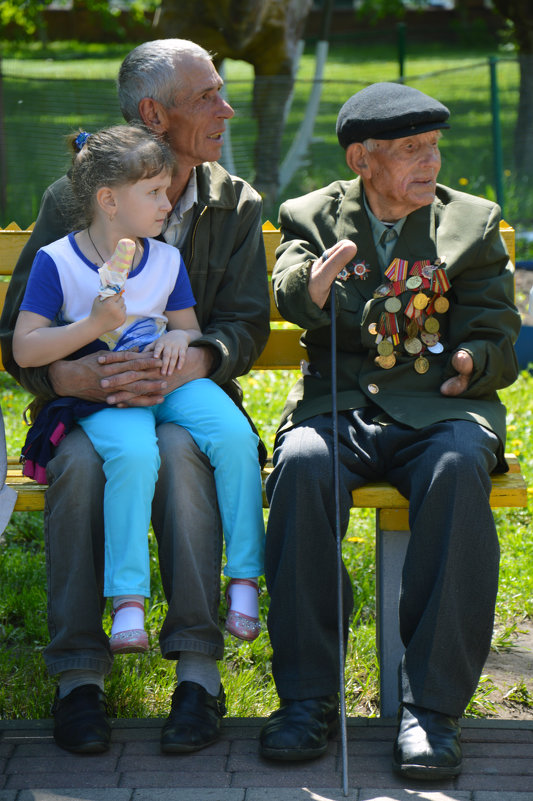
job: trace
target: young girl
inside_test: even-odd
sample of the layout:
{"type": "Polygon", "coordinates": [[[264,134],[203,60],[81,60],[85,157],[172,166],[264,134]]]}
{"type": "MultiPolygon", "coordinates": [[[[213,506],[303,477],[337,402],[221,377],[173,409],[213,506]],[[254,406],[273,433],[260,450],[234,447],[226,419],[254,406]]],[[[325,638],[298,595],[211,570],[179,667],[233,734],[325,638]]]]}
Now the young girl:
{"type": "MultiPolygon", "coordinates": [[[[21,367],[41,366],[88,349],[134,349],[149,351],[162,360],[162,375],[169,375],[182,367],[188,345],[201,336],[186,268],[178,249],[152,238],[159,235],[171,207],[165,193],[171,182],[173,158],[169,149],[141,127],[120,125],[92,134],[82,133],[70,139],[74,153],[71,176],[74,199],[81,213],[82,229],[40,249],[35,258],[14,333],[13,353],[21,367]],[[127,273],[123,291],[118,284],[105,289],[99,277],[111,271],[111,278],[127,273]],[[123,271],[124,252],[131,264],[123,271]]],[[[259,634],[257,577],[263,572],[264,533],[261,480],[257,449],[258,439],[243,414],[221,388],[209,379],[192,380],[167,395],[161,405],[139,408],[116,408],[73,401],[75,421],[84,429],[103,461],[106,483],[104,496],[105,550],[104,595],[113,599],[113,620],[110,646],[113,653],[140,652],[149,648],[144,625],[144,598],[150,595],[149,559],[147,537],[152,500],[160,462],[155,425],[171,421],[187,429],[213,466],[226,547],[225,575],[231,576],[226,595],[228,603],[227,630],[241,639],[254,640],[259,634]]],[[[54,418],[45,407],[34,423],[35,430],[54,418]]]]}

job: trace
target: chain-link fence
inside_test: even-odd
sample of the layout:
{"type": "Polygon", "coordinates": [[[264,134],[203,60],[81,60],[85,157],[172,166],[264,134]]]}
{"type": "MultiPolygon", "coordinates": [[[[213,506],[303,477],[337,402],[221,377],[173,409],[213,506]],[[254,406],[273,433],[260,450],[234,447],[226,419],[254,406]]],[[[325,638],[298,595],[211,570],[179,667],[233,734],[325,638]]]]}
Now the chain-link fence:
{"type": "MultiPolygon", "coordinates": [[[[26,62],[23,76],[14,61],[5,63],[2,78],[2,117],[0,121],[2,179],[0,183],[0,222],[4,225],[15,219],[24,228],[36,217],[43,189],[66,171],[69,161],[64,136],[78,127],[89,131],[121,121],[114,79],[51,79],[29,74],[26,62]]],[[[506,219],[519,230],[533,228],[533,194],[513,171],[513,138],[517,112],[519,85],[519,69],[516,59],[501,59],[492,71],[488,59],[472,60],[457,68],[430,70],[423,75],[405,75],[405,82],[437,98],[450,108],[452,128],[445,133],[441,145],[443,163],[440,180],[450,186],[502,202],[506,219]],[[494,75],[498,86],[495,106],[494,75]]],[[[254,150],[267,151],[273,147],[268,135],[274,136],[283,128],[279,159],[283,183],[277,198],[265,204],[265,216],[275,221],[280,200],[309,191],[336,179],[349,177],[344,155],[336,140],[335,123],[340,106],[352,94],[372,81],[396,79],[377,65],[371,79],[359,80],[357,63],[353,68],[354,80],[340,79],[327,60],[319,84],[309,68],[307,75],[298,73],[284,127],[281,107],[259,133],[253,111],[253,75],[247,80],[231,80],[231,75],[226,76],[227,98],[235,110],[222,163],[253,183],[257,182],[254,150]],[[287,157],[304,124],[304,138],[308,145],[300,156],[288,164],[287,157]],[[311,101],[316,103],[316,115],[310,120],[305,117],[311,101]]]]}

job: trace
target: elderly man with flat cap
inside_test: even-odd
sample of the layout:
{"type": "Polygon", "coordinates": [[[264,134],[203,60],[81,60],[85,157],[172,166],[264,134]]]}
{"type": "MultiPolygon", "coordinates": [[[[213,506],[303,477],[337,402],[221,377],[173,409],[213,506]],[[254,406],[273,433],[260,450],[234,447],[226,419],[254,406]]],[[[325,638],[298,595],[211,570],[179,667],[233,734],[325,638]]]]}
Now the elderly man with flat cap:
{"type": "MultiPolygon", "coordinates": [[[[341,527],[347,529],[352,490],[374,480],[388,480],[409,499],[410,540],[403,571],[398,623],[406,652],[399,667],[401,692],[398,732],[393,751],[393,768],[410,778],[439,779],[457,775],[462,767],[459,720],[477,685],[490,646],[498,581],[499,545],[489,502],[491,472],[504,471],[505,411],[496,391],[517,379],[517,366],[513,345],[519,330],[519,316],[513,304],[513,270],[499,232],[500,210],[494,203],[437,184],[441,130],[448,127],[449,111],[443,104],[409,86],[378,82],[349,98],[338,115],[337,135],[355,180],[341,180],[280,206],[282,239],[273,276],[275,299],[282,316],[306,329],[303,339],[308,355],[301,377],[289,394],[276,440],[273,471],[266,486],[270,505],[266,553],[266,580],[271,599],[268,623],[273,651],[273,673],[281,703],[261,730],[261,754],[276,760],[312,759],[324,753],[338,726],[338,666],[335,515],[332,486],[331,285],[336,284],[338,418],[341,527]]],[[[349,575],[342,569],[346,637],[353,601],[349,575]]]]}

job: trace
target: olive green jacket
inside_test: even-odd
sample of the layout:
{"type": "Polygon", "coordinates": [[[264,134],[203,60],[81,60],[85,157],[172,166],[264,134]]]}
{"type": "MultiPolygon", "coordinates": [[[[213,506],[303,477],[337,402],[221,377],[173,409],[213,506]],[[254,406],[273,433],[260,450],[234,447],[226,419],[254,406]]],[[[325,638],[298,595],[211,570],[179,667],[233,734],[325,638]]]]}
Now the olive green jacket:
{"type": "Polygon", "coordinates": [[[369,270],[364,279],[351,275],[346,281],[336,280],[338,409],[343,410],[375,405],[391,419],[417,429],[448,419],[473,420],[494,431],[500,439],[500,465],[504,470],[503,450],[505,443],[505,408],[498,398],[497,390],[514,382],[519,371],[513,345],[517,337],[521,320],[513,301],[513,267],[499,232],[500,210],[494,203],[438,185],[435,202],[408,215],[392,255],[412,264],[416,261],[442,259],[451,286],[445,295],[450,304],[447,313],[434,314],[440,325],[440,341],[444,347],[441,353],[422,352],[430,364],[426,373],[418,373],[414,366],[416,358],[405,350],[404,310],[414,291],[401,292],[400,341],[395,348],[396,364],[387,370],[376,364],[376,337],[371,324],[379,324],[386,297],[374,297],[374,290],[386,281],[379,266],[368,217],[364,208],[361,179],[350,181],[339,181],[303,197],[286,201],[279,210],[282,237],[273,274],[274,299],[283,317],[307,330],[301,340],[308,353],[310,374],[302,376],[289,394],[282,418],[280,430],[332,409],[331,388],[331,309],[329,301],[322,310],[310,298],[307,286],[311,263],[338,240],[349,239],[358,245],[356,261],[363,261],[369,270]],[[442,381],[456,373],[450,365],[452,354],[461,347],[473,357],[474,371],[467,390],[458,397],[446,397],[439,392],[442,381]]]}
{"type": "MultiPolygon", "coordinates": [[[[266,261],[261,226],[262,203],[259,195],[247,182],[228,174],[218,163],[204,163],[197,168],[198,200],[193,221],[182,253],[196,301],[195,309],[203,334],[192,346],[210,345],[215,350],[218,360],[211,378],[225,389],[236,402],[240,403],[240,388],[234,379],[250,370],[265,346],[268,337],[270,315],[266,261]]],[[[70,181],[64,176],[48,188],[44,194],[35,228],[18,261],[11,280],[0,324],[2,359],[6,369],[30,392],[41,399],[48,400],[56,396],[49,381],[47,367],[21,369],[12,358],[12,335],[35,254],[39,248],[63,236],[71,229],[68,220],[70,181]]]]}

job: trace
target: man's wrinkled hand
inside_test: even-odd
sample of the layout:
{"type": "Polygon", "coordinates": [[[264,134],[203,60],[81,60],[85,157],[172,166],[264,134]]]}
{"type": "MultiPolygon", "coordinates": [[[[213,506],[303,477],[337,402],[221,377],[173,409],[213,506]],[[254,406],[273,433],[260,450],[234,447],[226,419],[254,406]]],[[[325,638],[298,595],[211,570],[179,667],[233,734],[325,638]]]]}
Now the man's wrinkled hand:
{"type": "Polygon", "coordinates": [[[451,363],[453,368],[457,371],[457,375],[446,380],[441,386],[440,390],[442,394],[450,397],[457,396],[464,392],[468,386],[473,372],[474,366],[473,360],[469,353],[464,350],[459,350],[453,355],[451,363]]]}
{"type": "Polygon", "coordinates": [[[122,351],[118,352],[101,351],[71,361],[61,360],[49,365],[49,378],[57,395],[74,397],[95,402],[105,402],[111,405],[151,406],[162,402],[167,385],[161,374],[161,361],[150,356],[142,356],[135,352],[122,351]]]}

